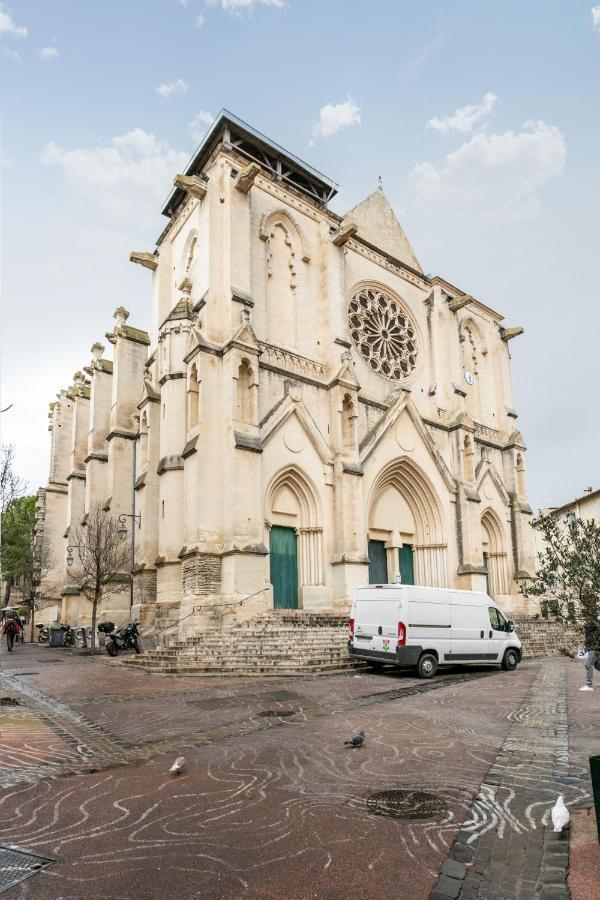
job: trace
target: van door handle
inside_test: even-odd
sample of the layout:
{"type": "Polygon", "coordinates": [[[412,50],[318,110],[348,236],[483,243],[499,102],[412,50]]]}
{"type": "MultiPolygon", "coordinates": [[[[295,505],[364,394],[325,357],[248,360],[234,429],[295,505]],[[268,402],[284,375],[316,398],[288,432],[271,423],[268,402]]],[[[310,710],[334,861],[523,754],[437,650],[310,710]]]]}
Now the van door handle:
{"type": "Polygon", "coordinates": [[[482,629],[480,632],[480,638],[484,639],[484,632],[482,629]]]}
{"type": "Polygon", "coordinates": [[[493,633],[491,629],[489,632],[489,638],[491,639],[493,637],[493,633]]]}

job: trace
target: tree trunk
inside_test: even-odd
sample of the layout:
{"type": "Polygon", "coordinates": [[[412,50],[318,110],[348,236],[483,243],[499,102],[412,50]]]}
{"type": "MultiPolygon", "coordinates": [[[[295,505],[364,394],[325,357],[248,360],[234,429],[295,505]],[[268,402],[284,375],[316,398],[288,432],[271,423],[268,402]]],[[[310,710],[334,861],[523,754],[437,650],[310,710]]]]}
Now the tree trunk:
{"type": "Polygon", "coordinates": [[[10,602],[10,598],[12,583],[12,576],[9,576],[6,580],[4,600],[4,607],[8,606],[10,602]]]}
{"type": "Polygon", "coordinates": [[[30,600],[30,614],[31,618],[30,627],[30,642],[34,644],[34,633],[35,621],[34,623],[35,615],[35,595],[30,600]]]}
{"type": "Polygon", "coordinates": [[[96,648],[96,626],[97,606],[101,596],[101,589],[97,586],[95,590],[94,598],[92,602],[92,621],[91,650],[91,654],[95,656],[96,648]]]}

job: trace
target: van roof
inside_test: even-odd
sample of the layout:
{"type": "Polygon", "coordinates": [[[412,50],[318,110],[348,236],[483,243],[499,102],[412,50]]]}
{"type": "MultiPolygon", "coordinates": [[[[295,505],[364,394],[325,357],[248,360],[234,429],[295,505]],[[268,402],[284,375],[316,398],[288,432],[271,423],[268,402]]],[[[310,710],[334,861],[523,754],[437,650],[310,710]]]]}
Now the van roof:
{"type": "Polygon", "coordinates": [[[473,591],[457,589],[449,587],[445,588],[434,587],[418,585],[411,585],[399,583],[391,584],[369,584],[358,587],[357,591],[378,589],[389,590],[401,590],[411,588],[417,588],[420,590],[425,590],[435,592],[441,591],[457,593],[471,596],[476,595],[480,596],[486,593],[482,591],[473,591]]]}

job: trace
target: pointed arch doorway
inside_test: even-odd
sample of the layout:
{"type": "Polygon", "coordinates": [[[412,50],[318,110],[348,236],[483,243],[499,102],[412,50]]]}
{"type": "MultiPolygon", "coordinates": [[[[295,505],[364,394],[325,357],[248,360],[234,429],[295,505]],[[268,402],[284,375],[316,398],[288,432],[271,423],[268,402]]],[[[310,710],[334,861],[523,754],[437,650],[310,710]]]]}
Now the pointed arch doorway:
{"type": "Polygon", "coordinates": [[[323,534],[320,503],[317,491],[309,476],[297,466],[287,466],[275,476],[266,494],[266,517],[269,530],[269,563],[270,579],[273,589],[273,604],[275,609],[293,609],[303,607],[303,589],[324,584],[324,565],[323,534]]]}

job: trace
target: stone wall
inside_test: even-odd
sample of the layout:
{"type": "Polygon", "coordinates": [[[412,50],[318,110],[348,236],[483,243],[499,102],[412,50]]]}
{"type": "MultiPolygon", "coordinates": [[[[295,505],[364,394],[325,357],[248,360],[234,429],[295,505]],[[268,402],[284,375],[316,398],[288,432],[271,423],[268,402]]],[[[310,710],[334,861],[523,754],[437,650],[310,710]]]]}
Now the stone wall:
{"type": "Polygon", "coordinates": [[[221,558],[215,554],[198,554],[184,559],[182,568],[183,590],[183,596],[194,594],[205,596],[217,593],[221,590],[221,558]]]}
{"type": "Polygon", "coordinates": [[[523,653],[525,657],[540,656],[553,656],[560,655],[562,650],[566,650],[570,653],[575,653],[583,641],[583,629],[571,626],[549,619],[535,619],[531,617],[517,616],[514,620],[515,629],[523,644],[523,653]]]}

